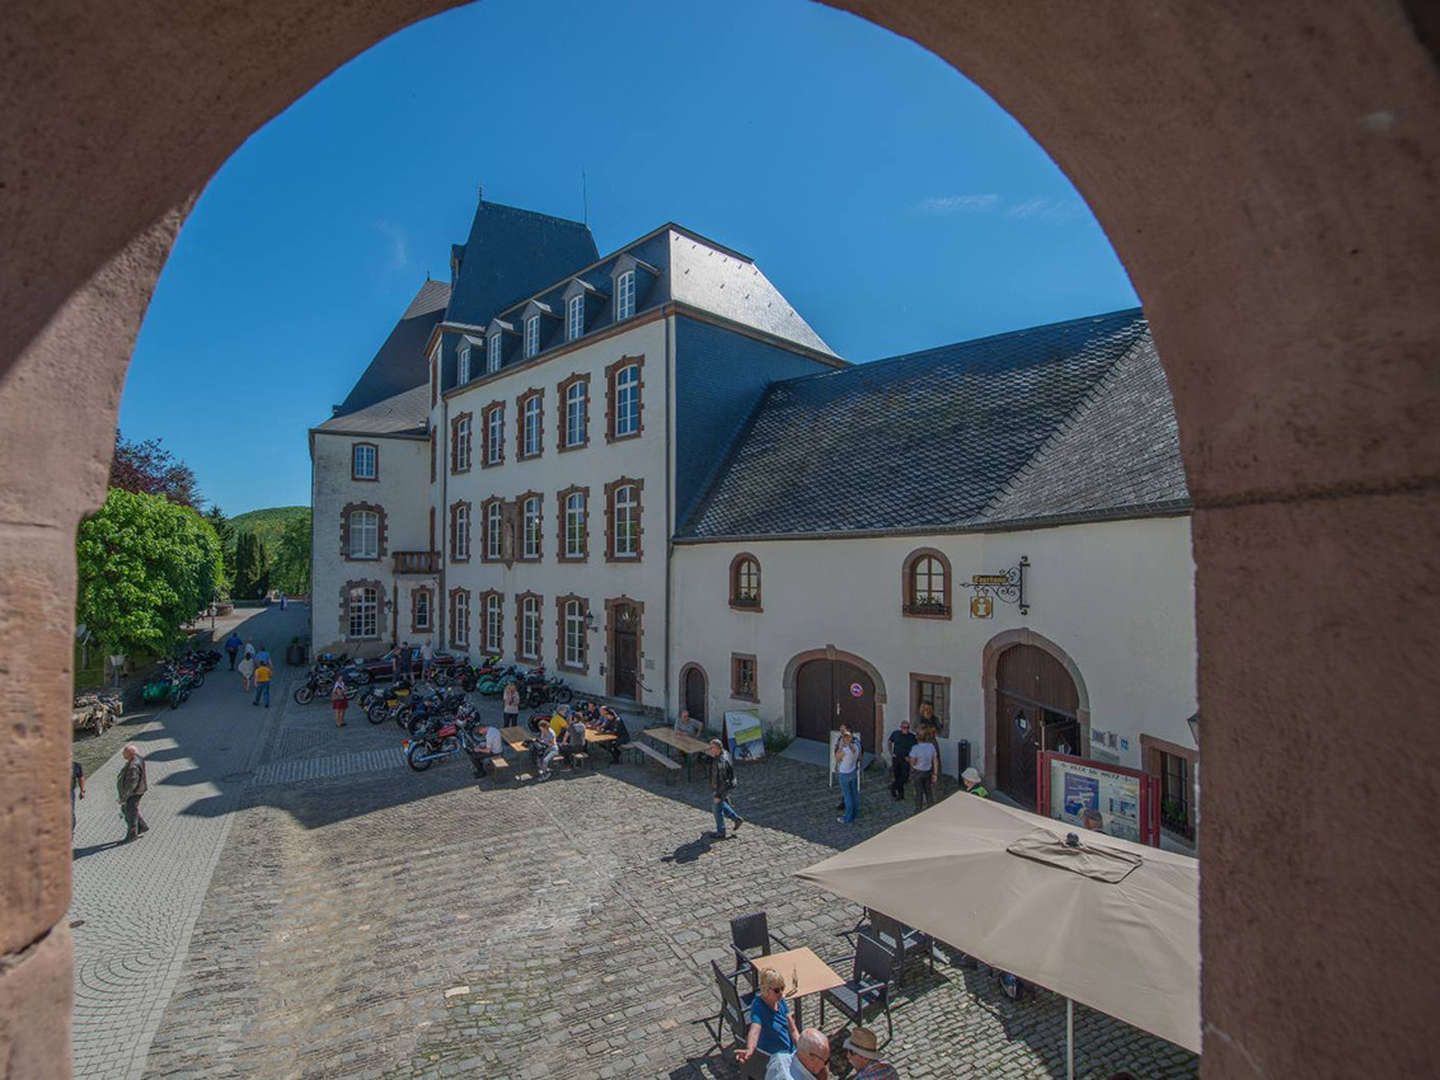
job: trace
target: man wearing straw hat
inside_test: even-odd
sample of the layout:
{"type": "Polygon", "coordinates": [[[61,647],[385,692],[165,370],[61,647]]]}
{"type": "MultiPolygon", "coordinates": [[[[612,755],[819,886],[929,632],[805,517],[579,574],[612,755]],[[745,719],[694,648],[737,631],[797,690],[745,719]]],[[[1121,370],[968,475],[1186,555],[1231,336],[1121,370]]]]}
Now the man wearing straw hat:
{"type": "Polygon", "coordinates": [[[871,1030],[863,1027],[854,1028],[843,1045],[846,1058],[852,1068],[856,1070],[850,1080],[899,1080],[899,1075],[894,1068],[880,1059],[877,1048],[877,1038],[871,1030]]]}

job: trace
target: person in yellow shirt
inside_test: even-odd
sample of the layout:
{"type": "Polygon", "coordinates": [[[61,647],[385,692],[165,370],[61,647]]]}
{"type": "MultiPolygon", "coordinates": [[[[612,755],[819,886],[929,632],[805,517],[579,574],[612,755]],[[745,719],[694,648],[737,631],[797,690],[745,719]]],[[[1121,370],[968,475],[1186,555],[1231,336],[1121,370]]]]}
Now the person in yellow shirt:
{"type": "Polygon", "coordinates": [[[255,684],[255,695],[252,705],[259,705],[263,695],[264,703],[267,710],[270,706],[270,683],[272,675],[272,668],[267,660],[261,659],[257,661],[253,676],[255,684]]]}

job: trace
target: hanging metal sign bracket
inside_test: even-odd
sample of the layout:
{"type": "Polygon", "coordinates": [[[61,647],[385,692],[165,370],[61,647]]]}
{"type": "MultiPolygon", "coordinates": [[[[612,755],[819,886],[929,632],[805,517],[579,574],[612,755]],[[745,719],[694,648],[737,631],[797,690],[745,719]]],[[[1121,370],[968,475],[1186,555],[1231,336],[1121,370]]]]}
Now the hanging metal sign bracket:
{"type": "Polygon", "coordinates": [[[1022,555],[1017,565],[1004,572],[992,574],[974,574],[969,582],[962,582],[960,586],[972,589],[974,594],[971,601],[971,617],[989,618],[993,610],[993,602],[997,599],[1002,602],[1016,604],[1021,615],[1029,614],[1029,606],[1025,593],[1025,573],[1030,564],[1027,556],[1022,555]]]}

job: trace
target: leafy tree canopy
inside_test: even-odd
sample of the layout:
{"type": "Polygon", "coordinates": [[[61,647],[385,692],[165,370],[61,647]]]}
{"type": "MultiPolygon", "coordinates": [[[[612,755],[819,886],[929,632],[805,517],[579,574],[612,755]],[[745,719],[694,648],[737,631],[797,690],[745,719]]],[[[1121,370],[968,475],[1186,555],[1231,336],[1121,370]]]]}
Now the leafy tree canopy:
{"type": "Polygon", "coordinates": [[[273,548],[274,553],[271,569],[271,586],[293,595],[306,594],[310,591],[311,543],[311,531],[309,515],[294,517],[287,521],[273,548]]]}
{"type": "Polygon", "coordinates": [[[247,530],[239,533],[236,542],[236,567],[233,594],[236,598],[247,600],[262,598],[270,589],[270,563],[269,552],[261,539],[255,532],[247,530]]]}
{"type": "Polygon", "coordinates": [[[198,510],[202,502],[193,471],[161,445],[161,440],[153,439],[137,442],[124,439],[118,428],[109,482],[111,487],[134,493],[162,496],[171,502],[198,510]]]}
{"type": "Polygon", "coordinates": [[[191,509],[158,496],[112,488],[101,510],[81,524],[77,540],[78,587],[76,620],[85,624],[109,653],[132,653],[144,649],[163,650],[175,641],[181,627],[201,612],[215,596],[222,572],[221,545],[213,526],[191,509]]]}

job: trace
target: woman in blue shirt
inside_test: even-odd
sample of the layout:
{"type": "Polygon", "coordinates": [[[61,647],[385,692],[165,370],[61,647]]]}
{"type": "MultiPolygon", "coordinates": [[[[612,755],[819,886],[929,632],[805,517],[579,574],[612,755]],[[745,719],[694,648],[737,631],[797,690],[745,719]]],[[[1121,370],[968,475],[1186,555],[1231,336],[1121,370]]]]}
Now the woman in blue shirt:
{"type": "Polygon", "coordinates": [[[737,1061],[743,1065],[758,1049],[768,1055],[793,1052],[799,1038],[799,1033],[788,1002],[784,997],[785,979],[775,968],[763,968],[759,973],[759,989],[750,1007],[750,1022],[746,1047],[736,1052],[737,1061]]]}

